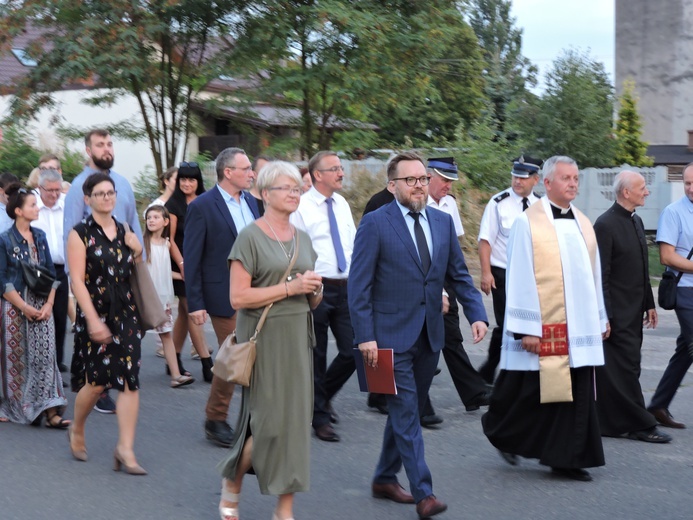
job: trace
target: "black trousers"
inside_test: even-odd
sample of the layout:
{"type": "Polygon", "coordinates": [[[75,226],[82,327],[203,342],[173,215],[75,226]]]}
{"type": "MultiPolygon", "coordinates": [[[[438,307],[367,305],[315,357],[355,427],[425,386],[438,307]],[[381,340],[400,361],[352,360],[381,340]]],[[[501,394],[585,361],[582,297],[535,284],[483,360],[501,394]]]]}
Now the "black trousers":
{"type": "Polygon", "coordinates": [[[324,287],[323,298],[319,306],[313,310],[314,325],[316,338],[316,346],[313,352],[314,366],[314,403],[313,428],[329,423],[330,415],[328,411],[329,402],[342,387],[355,371],[355,364],[353,355],[354,337],[349,311],[346,285],[338,286],[325,283],[324,287]],[[328,330],[332,330],[338,349],[338,353],[327,369],[327,356],[328,330]]]}
{"type": "Polygon", "coordinates": [[[489,346],[487,359],[479,369],[479,372],[487,384],[492,384],[495,377],[496,369],[500,362],[500,358],[506,305],[506,293],[505,288],[506,270],[502,268],[492,266],[491,271],[495,281],[496,288],[492,289],[493,305],[496,326],[493,330],[489,346]]]}
{"type": "Polygon", "coordinates": [[[67,313],[69,302],[69,284],[67,275],[63,264],[55,264],[57,280],[61,282],[56,291],[55,300],[53,307],[53,315],[55,324],[56,346],[56,360],[58,364],[62,364],[64,359],[64,348],[67,324],[67,313]]]}
{"type": "MultiPolygon", "coordinates": [[[[486,392],[486,385],[484,380],[473,366],[463,346],[463,338],[460,328],[459,307],[452,292],[448,291],[450,295],[450,311],[444,315],[445,343],[442,353],[454,384],[461,401],[466,405],[480,395],[486,392]]],[[[422,416],[435,414],[429,395],[424,406],[422,416]]]]}

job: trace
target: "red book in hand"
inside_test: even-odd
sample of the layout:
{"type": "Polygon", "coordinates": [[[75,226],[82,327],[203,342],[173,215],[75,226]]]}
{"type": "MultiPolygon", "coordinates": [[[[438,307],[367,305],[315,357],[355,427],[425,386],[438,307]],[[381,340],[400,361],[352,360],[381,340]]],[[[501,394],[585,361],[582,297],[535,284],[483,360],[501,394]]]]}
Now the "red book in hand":
{"type": "Polygon", "coordinates": [[[360,391],[365,392],[396,395],[397,391],[394,374],[394,358],[393,349],[378,349],[378,360],[376,369],[365,364],[362,353],[358,348],[354,348],[353,351],[360,389],[360,391]]]}

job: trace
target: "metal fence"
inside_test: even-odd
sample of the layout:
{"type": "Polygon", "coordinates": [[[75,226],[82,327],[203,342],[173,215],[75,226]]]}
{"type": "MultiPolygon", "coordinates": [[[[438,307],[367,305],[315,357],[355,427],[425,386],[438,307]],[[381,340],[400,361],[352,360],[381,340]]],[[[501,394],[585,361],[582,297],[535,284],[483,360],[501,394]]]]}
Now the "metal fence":
{"type": "MultiPolygon", "coordinates": [[[[650,168],[633,168],[625,165],[621,167],[604,169],[592,168],[587,168],[580,171],[580,184],[579,193],[574,203],[593,222],[612,205],[615,199],[613,190],[614,178],[621,171],[625,169],[637,171],[644,176],[650,194],[644,207],[638,208],[637,213],[643,220],[646,230],[656,230],[659,216],[662,210],[676,197],[680,191],[679,183],[667,181],[667,167],[661,166],[650,168]]],[[[374,176],[381,176],[384,180],[387,161],[373,158],[362,160],[341,160],[345,174],[344,187],[348,188],[351,184],[353,175],[359,172],[367,171],[374,176]]],[[[216,175],[214,161],[203,165],[203,175],[206,186],[212,186],[216,181],[216,175]]],[[[544,195],[543,185],[540,181],[536,189],[537,193],[544,195]]],[[[307,166],[307,161],[300,161],[295,163],[298,167],[307,166]]]]}

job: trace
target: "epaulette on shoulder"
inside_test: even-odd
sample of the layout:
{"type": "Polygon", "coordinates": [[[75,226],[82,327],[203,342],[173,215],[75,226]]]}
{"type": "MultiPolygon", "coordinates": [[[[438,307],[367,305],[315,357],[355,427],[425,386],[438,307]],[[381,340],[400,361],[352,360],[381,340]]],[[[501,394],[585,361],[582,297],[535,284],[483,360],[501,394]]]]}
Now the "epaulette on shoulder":
{"type": "Polygon", "coordinates": [[[508,191],[504,191],[492,199],[497,203],[499,203],[511,195],[510,194],[508,191]]]}
{"type": "Polygon", "coordinates": [[[543,197],[539,194],[535,192],[533,192],[533,195],[538,198],[539,198],[543,197]]]}
{"type": "Polygon", "coordinates": [[[449,196],[455,200],[456,200],[456,198],[452,193],[448,193],[448,197],[449,196]]]}

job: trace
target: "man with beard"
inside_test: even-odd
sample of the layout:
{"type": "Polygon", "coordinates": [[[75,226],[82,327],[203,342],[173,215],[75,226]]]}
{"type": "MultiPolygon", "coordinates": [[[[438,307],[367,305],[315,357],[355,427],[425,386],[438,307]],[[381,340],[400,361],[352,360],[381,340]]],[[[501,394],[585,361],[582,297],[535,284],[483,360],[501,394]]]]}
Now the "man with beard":
{"type": "MultiPolygon", "coordinates": [[[[86,154],[90,158],[83,171],[72,181],[72,185],[65,199],[64,207],[63,238],[66,245],[68,235],[73,228],[91,213],[90,208],[85,202],[82,190],[82,186],[87,178],[94,173],[101,172],[107,174],[113,179],[117,195],[113,215],[118,222],[127,223],[142,244],[142,233],[137,214],[135,196],[128,180],[111,169],[114,163],[113,143],[109,131],[99,128],[90,130],[85,137],[86,154]]],[[[105,391],[95,406],[96,411],[109,414],[115,413],[115,403],[105,391]]]]}
{"type": "Polygon", "coordinates": [[[636,207],[642,207],[649,193],[643,176],[636,172],[625,170],[616,175],[614,187],[616,201],[613,206],[598,218],[594,226],[600,252],[605,306],[611,327],[611,335],[604,342],[605,366],[597,368],[596,376],[597,390],[597,408],[602,435],[614,437],[626,436],[631,439],[654,443],[666,443],[672,441],[670,436],[657,430],[655,418],[646,410],[639,378],[641,370],[641,349],[643,338],[643,323],[655,329],[657,323],[657,314],[649,278],[647,243],[643,222],[635,212],[636,207]]]}
{"type": "Polygon", "coordinates": [[[447,214],[427,206],[429,177],[421,157],[413,152],[399,154],[390,160],[387,168],[388,188],[397,199],[364,217],[356,233],[348,286],[348,301],[356,342],[366,364],[376,367],[378,363],[378,348],[394,349],[394,370],[398,394],[387,396],[389,412],[384,433],[381,454],[372,483],[372,496],[402,503],[415,503],[419,518],[427,518],[445,511],[448,507],[433,494],[431,473],[424,459],[424,447],[419,415],[425,401],[444,341],[442,302],[443,284],[447,281],[463,306],[465,315],[471,324],[475,344],[483,338],[487,329],[486,315],[480,294],[475,288],[459,246],[452,218],[447,214]],[[403,465],[410,483],[411,496],[398,484],[397,473],[403,465]]]}

